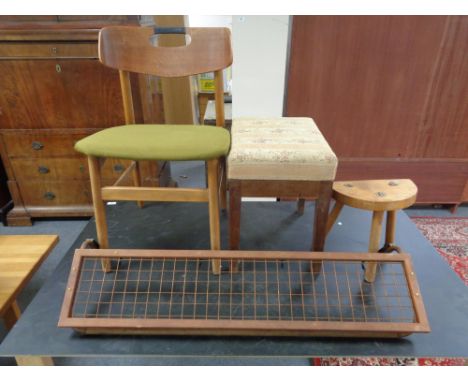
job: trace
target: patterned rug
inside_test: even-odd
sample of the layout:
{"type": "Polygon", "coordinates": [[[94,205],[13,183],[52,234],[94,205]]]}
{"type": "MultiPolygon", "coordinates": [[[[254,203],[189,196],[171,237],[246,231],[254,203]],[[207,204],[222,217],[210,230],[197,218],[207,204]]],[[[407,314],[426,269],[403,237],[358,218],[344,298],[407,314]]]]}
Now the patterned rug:
{"type": "MultiPolygon", "coordinates": [[[[442,218],[434,217],[411,217],[412,220],[418,228],[431,243],[457,274],[464,282],[468,287],[468,218],[462,217],[446,217],[442,218]]],[[[335,357],[330,357],[326,358],[314,358],[311,362],[313,366],[462,366],[467,364],[467,360],[458,358],[383,358],[369,357],[365,358],[335,357]]]]}
{"type": "Polygon", "coordinates": [[[436,217],[413,217],[412,220],[423,234],[429,240],[439,253],[449,264],[452,268],[464,282],[468,287],[468,218],[458,217],[434,218],[436,217]]]}

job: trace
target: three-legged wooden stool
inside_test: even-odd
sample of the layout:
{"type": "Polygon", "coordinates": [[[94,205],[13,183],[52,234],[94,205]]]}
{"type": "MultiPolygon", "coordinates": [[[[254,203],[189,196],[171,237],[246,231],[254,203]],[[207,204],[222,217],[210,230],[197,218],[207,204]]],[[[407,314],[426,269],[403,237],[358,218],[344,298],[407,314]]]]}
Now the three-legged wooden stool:
{"type": "MultiPolygon", "coordinates": [[[[395,236],[396,214],[397,210],[409,207],[415,202],[417,193],[417,186],[409,179],[396,179],[392,180],[380,180],[346,181],[334,182],[333,187],[333,197],[336,201],[334,207],[329,216],[327,224],[327,233],[330,231],[344,205],[366,210],[373,211],[369,243],[368,252],[372,253],[379,252],[391,252],[400,249],[394,244],[395,236]],[[387,212],[385,243],[383,247],[379,249],[382,225],[383,215],[386,210],[387,212]]],[[[374,282],[376,275],[377,262],[368,262],[366,266],[365,279],[368,282],[374,282]]]]}

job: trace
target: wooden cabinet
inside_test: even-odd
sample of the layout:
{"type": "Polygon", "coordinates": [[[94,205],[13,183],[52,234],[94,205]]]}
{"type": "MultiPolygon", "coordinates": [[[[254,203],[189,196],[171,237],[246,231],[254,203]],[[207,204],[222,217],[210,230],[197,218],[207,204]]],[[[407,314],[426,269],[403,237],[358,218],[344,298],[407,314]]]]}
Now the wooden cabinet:
{"type": "Polygon", "coordinates": [[[0,160],[0,222],[6,225],[6,216],[8,212],[12,207],[12,201],[7,186],[7,177],[3,165],[0,160]]]}
{"type": "Polygon", "coordinates": [[[417,203],[458,204],[467,200],[468,158],[468,16],[295,16],[293,20],[286,110],[288,116],[312,116],[339,158],[337,180],[392,178],[412,178],[419,188],[417,203]]]}
{"type": "MultiPolygon", "coordinates": [[[[1,84],[0,101],[0,153],[8,179],[8,187],[14,202],[14,207],[7,216],[8,225],[31,225],[31,217],[80,216],[92,216],[92,203],[87,162],[85,157],[75,151],[73,147],[76,141],[103,128],[124,124],[124,117],[118,72],[99,64],[97,46],[99,28],[111,24],[134,24],[139,22],[138,17],[114,16],[74,16],[6,17],[0,17],[0,80],[1,84]]],[[[132,89],[136,107],[136,118],[139,123],[163,123],[161,116],[160,96],[156,93],[156,78],[141,75],[132,77],[132,89]]],[[[159,174],[160,163],[144,162],[142,166],[142,183],[153,186],[168,181],[169,167],[164,165],[165,173],[159,174]]],[[[126,168],[128,161],[109,160],[104,167],[104,183],[111,184],[126,168]]]]}

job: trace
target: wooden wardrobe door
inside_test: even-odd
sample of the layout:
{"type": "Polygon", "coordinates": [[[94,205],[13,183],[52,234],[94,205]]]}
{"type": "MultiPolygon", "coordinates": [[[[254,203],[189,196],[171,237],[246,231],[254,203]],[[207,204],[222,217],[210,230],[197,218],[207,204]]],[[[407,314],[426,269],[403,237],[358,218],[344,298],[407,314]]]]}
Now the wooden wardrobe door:
{"type": "Polygon", "coordinates": [[[293,20],[287,90],[286,112],[287,116],[310,116],[314,119],[339,158],[337,179],[352,179],[398,177],[411,177],[419,187],[418,202],[431,203],[460,203],[468,175],[468,69],[468,16],[295,16],[293,20]]]}

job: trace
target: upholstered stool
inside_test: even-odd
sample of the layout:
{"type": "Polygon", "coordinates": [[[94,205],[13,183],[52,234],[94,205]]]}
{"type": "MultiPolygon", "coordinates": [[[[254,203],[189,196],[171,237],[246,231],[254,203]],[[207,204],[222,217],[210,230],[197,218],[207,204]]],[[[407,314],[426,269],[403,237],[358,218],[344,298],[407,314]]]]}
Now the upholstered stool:
{"type": "MultiPolygon", "coordinates": [[[[344,205],[366,210],[373,211],[369,243],[368,252],[372,253],[379,252],[391,252],[394,250],[401,250],[394,244],[395,238],[396,214],[397,210],[409,207],[415,202],[417,193],[417,186],[409,179],[396,179],[392,180],[341,181],[333,183],[333,197],[336,201],[333,209],[329,216],[327,224],[327,233],[330,231],[340,212],[344,205]],[[385,211],[387,211],[385,242],[384,246],[379,250],[383,216],[385,211]]],[[[369,262],[366,266],[365,279],[368,282],[374,282],[376,275],[377,263],[373,262],[369,262]]]]}
{"type": "Polygon", "coordinates": [[[227,172],[229,193],[230,227],[230,249],[239,249],[240,230],[241,196],[262,197],[274,197],[308,199],[316,199],[312,251],[323,251],[326,232],[326,224],[330,199],[337,166],[337,158],[314,122],[311,118],[285,118],[259,119],[242,118],[233,120],[231,131],[231,149],[227,159],[227,172]]]}

